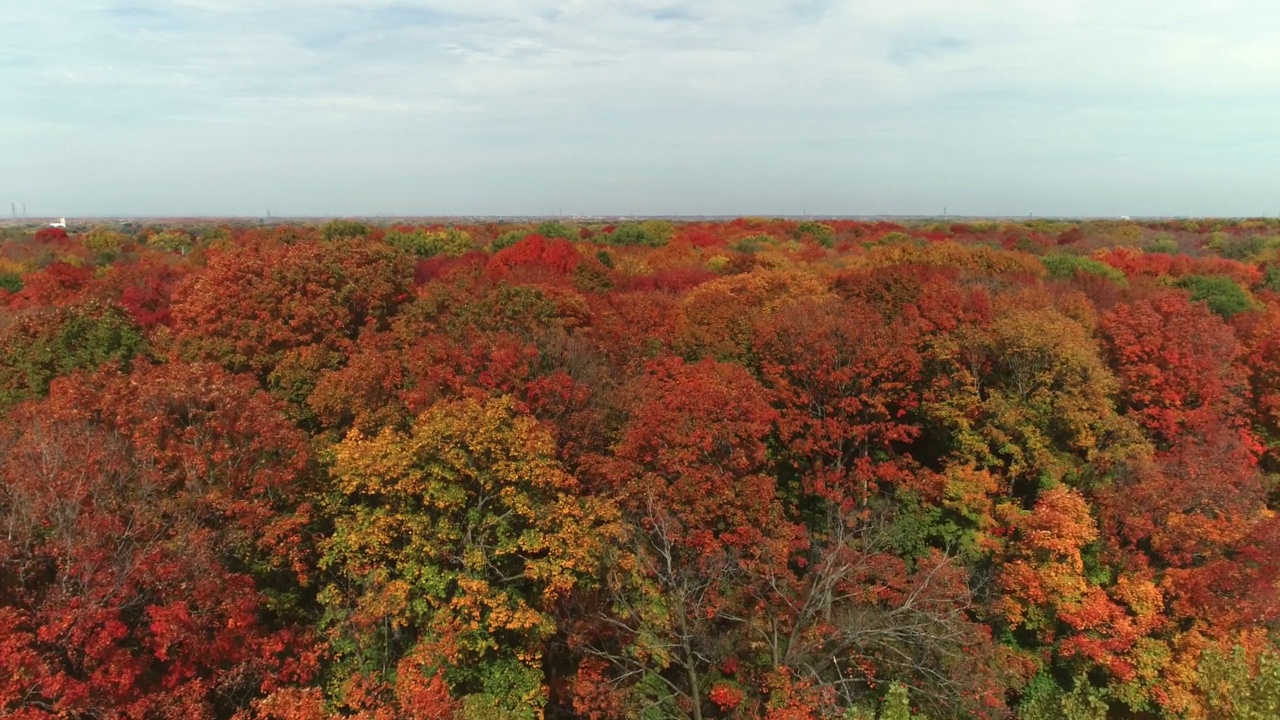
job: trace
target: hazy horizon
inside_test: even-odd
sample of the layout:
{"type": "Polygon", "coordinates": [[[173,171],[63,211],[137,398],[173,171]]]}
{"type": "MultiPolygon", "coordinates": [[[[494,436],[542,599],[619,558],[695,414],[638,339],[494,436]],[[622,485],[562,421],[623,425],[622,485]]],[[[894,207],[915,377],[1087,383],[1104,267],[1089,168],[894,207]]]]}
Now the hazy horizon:
{"type": "Polygon", "coordinates": [[[957,222],[961,223],[1042,221],[1074,223],[1117,221],[1150,222],[1173,221],[1277,221],[1277,216],[1173,215],[1120,216],[1103,215],[1049,216],[1024,215],[828,214],[623,214],[538,215],[534,214],[403,214],[388,213],[373,215],[349,214],[280,215],[216,214],[130,214],[120,213],[76,216],[24,215],[19,214],[0,216],[0,225],[42,225],[49,221],[65,220],[69,226],[103,223],[125,223],[134,221],[179,222],[227,221],[278,224],[326,222],[330,220],[356,220],[376,225],[396,221],[419,222],[508,222],[514,223],[556,221],[568,223],[664,220],[675,222],[726,222],[738,219],[844,221],[957,222]]]}
{"type": "Polygon", "coordinates": [[[419,216],[873,216],[1066,217],[1273,217],[1280,212],[1279,47],[1272,38],[1280,6],[1253,0],[1108,3],[1094,0],[984,2],[791,0],[407,1],[214,0],[99,2],[48,0],[9,10],[10,31],[0,55],[0,213],[25,203],[30,216],[102,217],[419,216]]]}

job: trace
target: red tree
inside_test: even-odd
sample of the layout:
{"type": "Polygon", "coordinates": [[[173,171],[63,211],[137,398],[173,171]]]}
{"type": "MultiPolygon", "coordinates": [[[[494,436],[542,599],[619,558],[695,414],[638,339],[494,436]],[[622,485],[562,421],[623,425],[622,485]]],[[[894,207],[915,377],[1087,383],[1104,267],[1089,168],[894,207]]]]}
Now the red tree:
{"type": "Polygon", "coordinates": [[[308,508],[296,506],[309,460],[305,438],[285,422],[276,404],[245,379],[232,378],[212,367],[176,365],[138,370],[132,375],[78,375],[55,382],[49,398],[19,407],[0,431],[0,518],[8,531],[0,546],[0,677],[0,711],[34,717],[221,718],[255,694],[310,675],[313,658],[305,629],[289,620],[287,603],[268,602],[266,591],[289,593],[307,573],[301,532],[308,508]]]}

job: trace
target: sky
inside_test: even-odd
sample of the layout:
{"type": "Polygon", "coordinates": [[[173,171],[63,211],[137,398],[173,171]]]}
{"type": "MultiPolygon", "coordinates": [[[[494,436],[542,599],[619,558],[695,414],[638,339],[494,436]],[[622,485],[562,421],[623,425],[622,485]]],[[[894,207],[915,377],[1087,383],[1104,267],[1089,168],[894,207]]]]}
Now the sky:
{"type": "Polygon", "coordinates": [[[1270,0],[292,0],[4,0],[5,36],[0,45],[0,208],[15,202],[33,216],[573,215],[798,215],[1275,216],[1280,213],[1280,3],[1270,0]]]}

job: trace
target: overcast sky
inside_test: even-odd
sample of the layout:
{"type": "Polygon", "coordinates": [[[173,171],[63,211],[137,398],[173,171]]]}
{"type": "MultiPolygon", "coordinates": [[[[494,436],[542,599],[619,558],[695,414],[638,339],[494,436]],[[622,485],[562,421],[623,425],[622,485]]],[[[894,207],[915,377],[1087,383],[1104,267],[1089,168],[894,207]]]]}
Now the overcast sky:
{"type": "Polygon", "coordinates": [[[939,214],[1076,215],[1280,215],[1280,4],[1272,0],[608,0],[135,0],[3,0],[4,38],[0,45],[0,208],[16,201],[34,215],[193,215],[522,214],[939,214]]]}

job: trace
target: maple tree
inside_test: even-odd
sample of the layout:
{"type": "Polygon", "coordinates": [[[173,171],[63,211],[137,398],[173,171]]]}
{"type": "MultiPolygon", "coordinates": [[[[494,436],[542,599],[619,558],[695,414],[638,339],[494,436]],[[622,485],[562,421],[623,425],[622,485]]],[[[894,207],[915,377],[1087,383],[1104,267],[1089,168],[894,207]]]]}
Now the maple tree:
{"type": "Polygon", "coordinates": [[[784,567],[798,539],[797,529],[783,519],[773,480],[763,473],[765,457],[764,437],[774,416],[755,380],[741,367],[708,360],[693,364],[671,357],[655,360],[627,389],[639,399],[610,460],[602,463],[603,482],[611,488],[627,523],[627,537],[609,564],[605,606],[588,624],[580,643],[584,652],[611,665],[613,672],[632,679],[627,685],[629,706],[650,704],[698,720],[706,716],[715,664],[730,657],[721,636],[743,610],[750,576],[766,577],[768,567],[784,567]]]}
{"type": "Polygon", "coordinates": [[[213,255],[206,270],[194,275],[178,289],[172,310],[180,353],[185,357],[213,360],[233,371],[251,371],[264,378],[289,361],[307,362],[301,354],[309,350],[324,354],[345,352],[364,326],[383,322],[399,303],[407,300],[411,282],[408,259],[379,244],[330,245],[301,243],[277,248],[250,247],[213,255]]]}
{"type": "Polygon", "coordinates": [[[1108,358],[1121,384],[1121,405],[1128,416],[1136,419],[1162,446],[1176,444],[1185,434],[1220,425],[1241,428],[1246,379],[1240,367],[1233,362],[1239,349],[1232,329],[1202,305],[1196,305],[1180,294],[1164,294],[1151,299],[1121,304],[1102,316],[1101,329],[1107,341],[1108,358]]]}
{"type": "Polygon", "coordinates": [[[0,513],[8,533],[0,549],[0,643],[4,682],[0,706],[9,717],[215,718],[237,707],[243,698],[283,683],[309,679],[316,661],[309,633],[292,604],[311,572],[303,535],[309,509],[296,501],[308,468],[306,438],[285,420],[277,405],[245,380],[227,376],[215,368],[175,364],[141,369],[128,376],[108,370],[96,375],[77,374],[54,382],[49,397],[16,407],[0,433],[5,458],[0,466],[0,513]]]}
{"type": "Polygon", "coordinates": [[[892,481],[904,471],[902,453],[920,433],[909,417],[920,405],[919,382],[923,364],[916,343],[917,328],[906,315],[890,323],[869,303],[829,297],[796,299],[759,320],[753,346],[763,384],[770,389],[780,413],[777,424],[781,443],[786,447],[791,465],[804,477],[805,491],[840,501],[866,502],[878,482],[892,481]]]}

